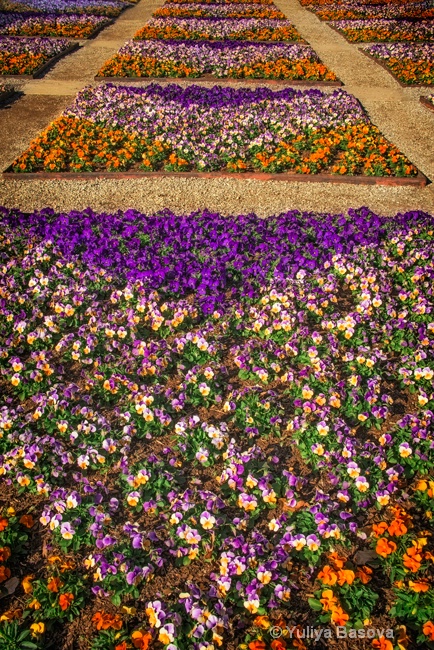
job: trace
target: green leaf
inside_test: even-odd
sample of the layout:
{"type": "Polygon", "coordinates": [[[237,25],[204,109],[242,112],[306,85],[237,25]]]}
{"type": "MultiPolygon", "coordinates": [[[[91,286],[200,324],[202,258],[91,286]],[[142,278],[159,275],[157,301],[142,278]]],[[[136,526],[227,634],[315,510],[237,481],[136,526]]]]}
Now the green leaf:
{"type": "Polygon", "coordinates": [[[311,608],[315,611],[322,611],[322,605],[319,601],[319,600],[313,598],[309,598],[308,601],[309,604],[311,608]]]}
{"type": "Polygon", "coordinates": [[[113,604],[116,606],[120,606],[121,602],[121,596],[118,594],[114,594],[111,599],[113,604]]]}

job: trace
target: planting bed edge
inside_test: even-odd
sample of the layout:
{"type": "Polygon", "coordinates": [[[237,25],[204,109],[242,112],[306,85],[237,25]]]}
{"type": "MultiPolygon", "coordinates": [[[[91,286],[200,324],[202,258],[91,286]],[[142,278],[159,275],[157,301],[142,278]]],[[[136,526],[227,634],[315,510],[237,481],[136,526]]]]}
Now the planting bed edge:
{"type": "Polygon", "coordinates": [[[426,99],[426,97],[422,96],[421,95],[419,99],[421,104],[432,111],[434,111],[434,104],[433,104],[426,99]]]}
{"type": "Polygon", "coordinates": [[[188,81],[194,83],[198,81],[209,82],[224,84],[231,83],[273,85],[284,85],[288,86],[299,85],[314,87],[318,86],[327,87],[341,87],[345,84],[339,80],[335,81],[294,80],[284,79],[248,78],[216,77],[212,75],[204,75],[200,77],[138,77],[120,77],[122,76],[107,77],[96,75],[93,80],[110,83],[115,82],[124,82],[129,81],[138,82],[178,83],[182,81],[188,81]]]}
{"type": "Polygon", "coordinates": [[[105,171],[97,172],[31,172],[17,173],[12,171],[10,166],[1,174],[5,180],[23,180],[27,181],[42,180],[78,180],[111,179],[115,180],[148,178],[152,179],[165,178],[194,178],[205,179],[234,178],[246,180],[295,182],[318,182],[334,184],[340,183],[362,185],[376,185],[402,187],[404,186],[425,187],[430,181],[420,170],[415,177],[396,177],[364,176],[328,174],[310,174],[250,172],[235,173],[231,172],[167,172],[163,171],[151,172],[138,171],[110,172],[105,171]]]}

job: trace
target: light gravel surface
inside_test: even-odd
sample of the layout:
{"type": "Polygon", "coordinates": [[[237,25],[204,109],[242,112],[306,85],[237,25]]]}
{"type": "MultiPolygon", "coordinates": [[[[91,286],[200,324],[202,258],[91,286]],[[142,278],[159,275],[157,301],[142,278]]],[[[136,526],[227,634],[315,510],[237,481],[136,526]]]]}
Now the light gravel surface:
{"type": "MultiPolygon", "coordinates": [[[[351,207],[366,205],[381,214],[392,215],[400,211],[420,209],[434,213],[434,185],[425,188],[391,187],[247,180],[235,177],[227,179],[168,178],[67,180],[0,180],[0,204],[31,211],[49,206],[57,210],[83,209],[89,206],[104,211],[132,208],[150,212],[167,207],[179,213],[206,208],[226,214],[255,212],[264,216],[294,208],[323,212],[342,212],[351,207]]],[[[291,20],[324,61],[345,84],[346,89],[360,99],[375,124],[430,178],[434,178],[434,114],[419,104],[420,88],[403,88],[382,68],[359,52],[357,45],[352,45],[310,12],[300,6],[297,0],[275,0],[276,4],[291,20]]],[[[101,65],[144,24],[161,1],[141,1],[137,6],[130,8],[94,40],[84,42],[79,51],[58,62],[43,79],[19,81],[15,84],[25,95],[0,111],[0,167],[5,170],[36,135],[71,102],[78,90],[86,85],[100,83],[93,79],[101,65]]],[[[191,81],[179,81],[183,86],[191,81]]]]}

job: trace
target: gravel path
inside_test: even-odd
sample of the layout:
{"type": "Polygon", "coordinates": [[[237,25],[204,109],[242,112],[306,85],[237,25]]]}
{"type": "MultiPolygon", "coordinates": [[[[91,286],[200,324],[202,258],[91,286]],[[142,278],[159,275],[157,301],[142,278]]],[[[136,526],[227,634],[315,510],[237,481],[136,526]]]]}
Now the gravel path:
{"type": "MultiPolygon", "coordinates": [[[[243,180],[236,176],[232,179],[194,179],[174,178],[114,180],[0,180],[0,204],[30,210],[50,206],[58,210],[84,209],[89,206],[100,211],[133,208],[148,212],[167,207],[179,212],[207,208],[224,214],[254,212],[263,216],[294,208],[327,212],[345,211],[349,207],[365,205],[382,214],[389,215],[405,210],[419,209],[434,212],[434,185],[422,189],[403,187],[376,187],[351,185],[243,180]]],[[[372,120],[392,142],[396,144],[429,178],[434,178],[434,151],[432,143],[434,128],[434,114],[418,103],[423,88],[402,88],[389,73],[359,52],[357,45],[352,45],[294,0],[275,0],[276,4],[291,20],[324,61],[345,84],[345,88],[361,100],[372,120]]],[[[161,1],[146,2],[142,0],[139,4],[125,11],[116,22],[98,35],[96,39],[85,42],[80,50],[62,60],[42,79],[16,82],[25,95],[7,107],[0,109],[0,167],[3,171],[41,130],[69,104],[74,96],[83,86],[96,83],[94,76],[102,64],[144,24],[161,1]]]]}

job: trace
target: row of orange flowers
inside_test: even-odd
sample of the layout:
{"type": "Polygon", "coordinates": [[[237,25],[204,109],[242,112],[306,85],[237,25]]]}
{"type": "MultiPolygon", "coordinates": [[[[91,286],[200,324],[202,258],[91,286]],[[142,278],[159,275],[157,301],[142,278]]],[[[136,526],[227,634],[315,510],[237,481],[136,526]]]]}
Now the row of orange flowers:
{"type": "MultiPolygon", "coordinates": [[[[250,78],[306,80],[336,81],[336,75],[323,64],[305,59],[293,61],[286,59],[280,59],[275,61],[256,62],[250,65],[244,65],[237,68],[230,68],[225,75],[214,75],[219,78],[250,78]]],[[[169,61],[162,61],[155,58],[144,58],[117,54],[104,64],[98,75],[108,77],[174,77],[202,77],[201,71],[183,63],[173,63],[169,61]]]]}
{"type": "MultiPolygon", "coordinates": [[[[148,171],[189,171],[194,168],[182,155],[160,141],[148,142],[144,137],[72,117],[62,116],[54,121],[12,165],[15,172],[49,171],[96,171],[100,170],[119,171],[136,168],[148,171]]],[[[221,155],[220,168],[235,172],[250,169],[273,172],[289,171],[304,174],[319,173],[324,171],[341,174],[390,175],[409,176],[417,174],[416,169],[398,149],[384,138],[376,127],[362,124],[298,135],[290,142],[281,142],[272,154],[267,150],[253,152],[243,160],[227,160],[221,155]]]]}

